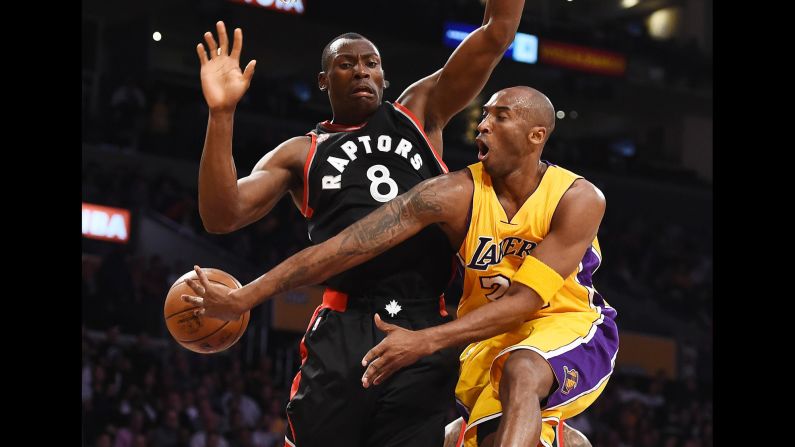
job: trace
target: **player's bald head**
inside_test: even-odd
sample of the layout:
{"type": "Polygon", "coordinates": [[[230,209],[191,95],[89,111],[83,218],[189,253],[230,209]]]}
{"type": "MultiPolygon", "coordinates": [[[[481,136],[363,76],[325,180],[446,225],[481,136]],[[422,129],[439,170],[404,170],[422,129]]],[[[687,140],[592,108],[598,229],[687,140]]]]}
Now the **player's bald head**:
{"type": "Polygon", "coordinates": [[[525,120],[529,126],[544,126],[547,130],[547,138],[555,128],[555,111],[551,102],[547,96],[541,92],[533,88],[526,86],[516,86],[501,90],[503,100],[525,120]]]}

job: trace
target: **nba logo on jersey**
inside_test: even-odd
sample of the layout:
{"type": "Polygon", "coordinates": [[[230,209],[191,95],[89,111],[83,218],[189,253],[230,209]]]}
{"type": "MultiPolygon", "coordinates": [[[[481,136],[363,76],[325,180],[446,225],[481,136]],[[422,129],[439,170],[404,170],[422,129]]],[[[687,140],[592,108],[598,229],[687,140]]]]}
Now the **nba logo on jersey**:
{"type": "Polygon", "coordinates": [[[577,370],[573,369],[569,370],[567,366],[563,366],[565,376],[564,383],[563,387],[561,391],[564,394],[569,394],[569,392],[577,386],[578,380],[578,374],[577,370]]]}

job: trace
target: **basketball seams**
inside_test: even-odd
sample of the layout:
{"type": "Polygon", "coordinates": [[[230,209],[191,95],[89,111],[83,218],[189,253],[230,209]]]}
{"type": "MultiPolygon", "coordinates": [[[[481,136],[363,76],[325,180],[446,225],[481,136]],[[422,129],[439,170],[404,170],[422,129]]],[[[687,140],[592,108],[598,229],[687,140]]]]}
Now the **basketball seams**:
{"type": "Polygon", "coordinates": [[[194,340],[181,340],[174,338],[178,341],[184,343],[191,343],[200,341],[205,339],[213,335],[214,335],[227,326],[231,321],[226,321],[225,323],[212,332],[206,335],[194,340]]]}

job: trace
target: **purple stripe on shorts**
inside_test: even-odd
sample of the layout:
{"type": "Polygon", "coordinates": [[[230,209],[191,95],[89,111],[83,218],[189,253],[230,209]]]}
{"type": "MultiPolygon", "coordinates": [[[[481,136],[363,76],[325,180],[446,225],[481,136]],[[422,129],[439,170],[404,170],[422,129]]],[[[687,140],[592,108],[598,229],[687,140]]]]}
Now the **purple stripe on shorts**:
{"type": "MultiPolygon", "coordinates": [[[[587,287],[593,288],[593,274],[600,265],[601,261],[597,255],[594,247],[590,245],[581,261],[583,267],[581,272],[577,273],[577,279],[580,284],[587,287]]],[[[606,314],[613,318],[617,315],[616,311],[611,308],[606,308],[604,299],[600,293],[594,289],[593,298],[593,304],[604,309],[606,314]]]]}
{"type": "Polygon", "coordinates": [[[550,395],[543,409],[554,407],[578,397],[582,394],[597,387],[600,381],[611,373],[613,369],[613,359],[618,349],[618,330],[612,318],[604,318],[602,323],[598,325],[596,332],[591,340],[557,356],[548,359],[559,385],[556,391],[550,395]]]}

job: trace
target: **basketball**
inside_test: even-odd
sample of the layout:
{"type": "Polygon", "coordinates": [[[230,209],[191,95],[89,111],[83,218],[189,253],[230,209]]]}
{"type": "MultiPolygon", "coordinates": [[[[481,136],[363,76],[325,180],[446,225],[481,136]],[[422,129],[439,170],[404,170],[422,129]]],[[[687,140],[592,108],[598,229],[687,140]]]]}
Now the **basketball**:
{"type": "MultiPolygon", "coordinates": [[[[185,348],[198,353],[207,354],[220,352],[226,350],[238,341],[247,327],[250,317],[250,311],[245,312],[238,321],[225,321],[204,316],[195,316],[194,311],[200,307],[184,301],[180,297],[184,294],[196,296],[196,294],[186,281],[188,279],[198,279],[197,274],[192,270],[177,279],[168,292],[164,306],[164,315],[167,328],[174,339],[185,348]]],[[[221,270],[210,268],[202,268],[210,282],[236,289],[242,286],[238,280],[229,274],[221,270]]]]}

